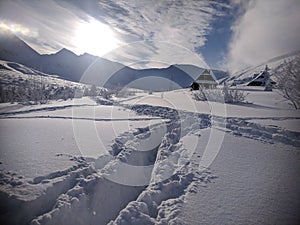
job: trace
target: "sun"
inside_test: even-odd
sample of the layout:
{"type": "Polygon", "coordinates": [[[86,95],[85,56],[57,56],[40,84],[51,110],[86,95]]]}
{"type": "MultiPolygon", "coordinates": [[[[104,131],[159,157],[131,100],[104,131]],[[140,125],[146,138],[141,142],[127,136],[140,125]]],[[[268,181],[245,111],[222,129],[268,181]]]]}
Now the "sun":
{"type": "Polygon", "coordinates": [[[73,44],[75,47],[77,52],[81,54],[86,52],[98,56],[102,56],[107,53],[118,47],[120,42],[115,38],[114,33],[109,26],[106,25],[95,20],[79,24],[75,32],[73,40],[73,44]]]}

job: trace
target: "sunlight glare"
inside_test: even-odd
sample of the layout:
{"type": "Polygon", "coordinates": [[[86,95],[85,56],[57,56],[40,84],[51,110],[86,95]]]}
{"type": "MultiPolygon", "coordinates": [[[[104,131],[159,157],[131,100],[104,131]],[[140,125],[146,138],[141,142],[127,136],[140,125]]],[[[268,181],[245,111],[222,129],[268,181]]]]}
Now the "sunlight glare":
{"type": "Polygon", "coordinates": [[[102,56],[110,51],[111,51],[119,46],[118,44],[119,42],[114,36],[113,32],[108,26],[95,20],[88,23],[81,23],[75,31],[75,35],[73,40],[73,44],[74,44],[77,52],[81,54],[86,52],[98,56],[102,56]]]}
{"type": "Polygon", "coordinates": [[[36,36],[35,32],[32,31],[20,24],[12,23],[4,21],[0,21],[0,31],[9,31],[15,34],[26,36],[36,36]]]}

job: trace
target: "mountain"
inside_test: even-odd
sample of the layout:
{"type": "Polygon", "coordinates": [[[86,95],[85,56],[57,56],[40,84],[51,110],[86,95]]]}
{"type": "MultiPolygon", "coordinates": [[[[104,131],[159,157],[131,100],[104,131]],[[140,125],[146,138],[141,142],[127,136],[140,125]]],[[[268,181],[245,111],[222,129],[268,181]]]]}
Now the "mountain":
{"type": "Polygon", "coordinates": [[[79,81],[82,74],[85,70],[85,69],[97,58],[92,56],[88,55],[77,56],[72,52],[66,49],[63,49],[58,52],[54,54],[45,55],[41,55],[39,63],[39,67],[38,69],[46,73],[51,74],[56,74],[66,79],[75,81],[79,81]]]}
{"type": "Polygon", "coordinates": [[[189,74],[182,70],[176,66],[172,65],[167,68],[160,68],[142,69],[138,70],[126,67],[125,67],[118,71],[112,76],[108,79],[106,87],[118,86],[119,84],[130,87],[144,89],[144,90],[161,91],[170,90],[189,87],[189,85],[195,80],[189,74]],[[126,76],[123,75],[126,74],[126,76]]]}
{"type": "Polygon", "coordinates": [[[66,49],[63,49],[58,52],[54,54],[48,54],[42,55],[37,52],[29,46],[23,41],[11,32],[7,31],[0,31],[0,59],[13,62],[16,62],[48,74],[54,75],[58,75],[63,78],[69,80],[76,81],[80,81],[80,79],[84,73],[84,72],[95,60],[99,61],[100,60],[109,66],[115,63],[108,60],[103,59],[89,54],[85,54],[78,56],[72,52],[66,49]]]}
{"type": "Polygon", "coordinates": [[[4,60],[15,62],[17,62],[25,65],[29,65],[33,62],[39,59],[40,55],[40,54],[27,45],[27,44],[12,33],[8,31],[0,29],[0,58],[4,60]]]}
{"type": "Polygon", "coordinates": [[[114,87],[123,88],[121,87],[137,88],[145,90],[160,91],[170,90],[188,87],[192,83],[194,78],[182,70],[173,65],[166,68],[135,69],[119,64],[108,66],[100,60],[96,60],[86,71],[81,81],[85,83],[93,83],[109,88],[116,88],[114,87]]]}
{"type": "MultiPolygon", "coordinates": [[[[195,79],[206,69],[204,68],[198,67],[193,65],[179,64],[181,65],[176,64],[175,66],[188,74],[195,79]]],[[[224,71],[212,69],[212,71],[216,79],[218,80],[225,79],[223,78],[228,77],[228,73],[224,71]]]]}
{"type": "MultiPolygon", "coordinates": [[[[172,65],[166,68],[134,69],[120,64],[108,67],[109,66],[104,65],[102,61],[95,61],[93,65],[88,68],[85,73],[81,81],[88,83],[95,83],[105,87],[111,88],[116,87],[128,87],[137,88],[145,90],[159,91],[163,91],[176,89],[185,88],[189,87],[194,80],[204,71],[204,69],[193,65],[172,65]]],[[[216,70],[212,70],[217,80],[223,79],[223,78],[228,76],[227,72],[216,70]]]]}
{"type": "MultiPolygon", "coordinates": [[[[202,73],[204,69],[193,65],[172,65],[167,68],[135,69],[125,66],[119,63],[85,53],[85,54],[78,56],[69,50],[63,49],[54,54],[48,54],[42,55],[37,52],[15,35],[9,32],[0,32],[0,59],[13,62],[19,63],[48,74],[57,75],[64,79],[73,81],[100,85],[112,88],[120,86],[132,87],[155,91],[158,90],[166,90],[187,87],[202,73]]],[[[212,70],[218,80],[228,75],[222,71],[212,70]]]]}
{"type": "Polygon", "coordinates": [[[74,87],[83,87],[83,85],[76,82],[68,81],[56,75],[50,75],[31,68],[30,68],[18,63],[1,60],[0,61],[0,85],[11,86],[18,85],[16,86],[23,85],[21,86],[32,84],[39,85],[37,84],[43,83],[43,85],[53,86],[60,87],[68,86],[69,87],[73,86],[74,87]]]}
{"type": "Polygon", "coordinates": [[[114,62],[85,53],[85,54],[78,56],[72,52],[66,49],[63,49],[58,52],[54,54],[45,55],[41,55],[40,66],[39,70],[49,74],[56,74],[66,79],[74,81],[80,81],[87,68],[96,61],[102,61],[103,65],[109,67],[113,66],[114,62]]]}
{"type": "Polygon", "coordinates": [[[272,58],[256,66],[250,67],[235,73],[225,81],[230,83],[234,81],[235,80],[239,83],[243,83],[247,81],[249,81],[249,79],[253,77],[253,75],[258,73],[264,70],[266,65],[272,70],[270,72],[272,76],[272,74],[274,70],[275,69],[285,61],[288,61],[292,59],[297,56],[300,56],[300,50],[298,50],[272,58]]]}

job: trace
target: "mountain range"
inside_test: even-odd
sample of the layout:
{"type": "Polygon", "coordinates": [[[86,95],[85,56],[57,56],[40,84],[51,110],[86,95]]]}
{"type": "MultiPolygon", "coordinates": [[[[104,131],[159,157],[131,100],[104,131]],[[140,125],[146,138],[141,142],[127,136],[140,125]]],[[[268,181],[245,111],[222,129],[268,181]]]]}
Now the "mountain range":
{"type": "MultiPolygon", "coordinates": [[[[40,54],[28,45],[13,33],[6,31],[0,33],[0,59],[19,63],[39,71],[52,75],[57,75],[64,79],[72,81],[94,84],[107,87],[132,87],[155,91],[158,90],[167,90],[187,87],[201,74],[204,69],[193,65],[171,65],[166,68],[135,69],[126,66],[120,63],[111,61],[103,58],[91,55],[86,53],[78,56],[69,50],[64,48],[54,54],[40,54]]],[[[217,79],[221,79],[229,75],[227,73],[219,70],[212,70],[217,79]]]]}

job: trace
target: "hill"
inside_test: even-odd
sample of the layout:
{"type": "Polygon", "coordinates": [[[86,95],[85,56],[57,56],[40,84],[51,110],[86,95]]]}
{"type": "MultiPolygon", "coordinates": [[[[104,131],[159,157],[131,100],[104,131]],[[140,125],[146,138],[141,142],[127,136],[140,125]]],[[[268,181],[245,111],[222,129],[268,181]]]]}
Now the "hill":
{"type": "Polygon", "coordinates": [[[253,75],[258,73],[264,70],[266,66],[267,65],[271,70],[270,72],[272,76],[272,74],[274,70],[275,69],[284,62],[287,61],[289,61],[295,57],[300,55],[300,50],[298,50],[283,55],[272,58],[256,66],[250,67],[247,68],[234,74],[227,79],[227,82],[231,83],[234,81],[238,83],[243,83],[243,81],[249,81],[253,76],[253,75]]]}

